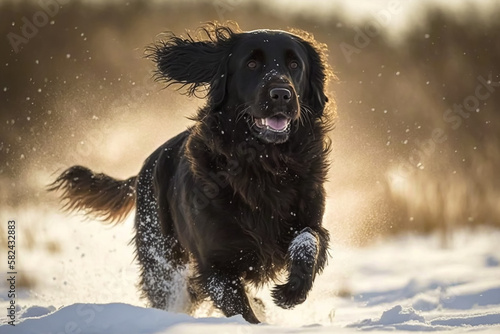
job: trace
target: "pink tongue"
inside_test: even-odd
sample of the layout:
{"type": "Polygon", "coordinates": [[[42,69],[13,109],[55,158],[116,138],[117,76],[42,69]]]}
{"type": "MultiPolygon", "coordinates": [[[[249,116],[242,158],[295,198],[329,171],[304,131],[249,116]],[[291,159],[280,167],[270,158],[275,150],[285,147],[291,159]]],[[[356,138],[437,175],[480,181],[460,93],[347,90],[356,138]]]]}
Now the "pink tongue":
{"type": "Polygon", "coordinates": [[[286,118],[280,117],[270,117],[265,119],[268,126],[275,130],[281,130],[285,128],[287,124],[287,122],[286,118]]]}

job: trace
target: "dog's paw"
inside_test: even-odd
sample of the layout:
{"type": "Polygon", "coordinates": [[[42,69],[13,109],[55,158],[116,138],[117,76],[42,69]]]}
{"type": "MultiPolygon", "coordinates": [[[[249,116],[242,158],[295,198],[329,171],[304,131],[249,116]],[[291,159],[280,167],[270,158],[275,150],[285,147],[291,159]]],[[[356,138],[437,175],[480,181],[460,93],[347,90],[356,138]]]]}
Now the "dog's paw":
{"type": "Polygon", "coordinates": [[[290,278],[288,282],[284,284],[275,286],[271,293],[273,299],[276,305],[282,308],[286,309],[290,309],[302,303],[306,300],[307,294],[308,289],[306,289],[303,281],[298,278],[290,278]]]}

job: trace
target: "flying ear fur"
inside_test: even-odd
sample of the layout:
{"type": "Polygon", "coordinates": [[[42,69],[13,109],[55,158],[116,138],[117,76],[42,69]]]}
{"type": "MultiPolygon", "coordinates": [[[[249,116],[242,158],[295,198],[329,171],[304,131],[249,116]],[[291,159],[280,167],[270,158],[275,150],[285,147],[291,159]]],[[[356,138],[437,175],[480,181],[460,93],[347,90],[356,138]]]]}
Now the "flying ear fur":
{"type": "Polygon", "coordinates": [[[197,33],[206,39],[194,38],[188,34],[186,38],[176,36],[170,33],[168,38],[154,44],[146,49],[147,57],[153,60],[157,66],[155,80],[166,82],[168,87],[173,84],[180,84],[180,89],[186,88],[186,93],[190,96],[196,96],[196,93],[208,87],[208,95],[214,104],[221,103],[224,98],[227,73],[227,66],[230,50],[237,33],[227,26],[223,26],[211,22],[197,33]]]}

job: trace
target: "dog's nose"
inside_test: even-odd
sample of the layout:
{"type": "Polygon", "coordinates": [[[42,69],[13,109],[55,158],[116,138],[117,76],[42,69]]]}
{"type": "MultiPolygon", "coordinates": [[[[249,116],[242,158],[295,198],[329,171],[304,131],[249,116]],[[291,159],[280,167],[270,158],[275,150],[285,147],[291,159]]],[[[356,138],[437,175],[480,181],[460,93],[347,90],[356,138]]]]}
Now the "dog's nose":
{"type": "Polygon", "coordinates": [[[275,87],[277,88],[272,88],[270,91],[270,96],[273,101],[278,102],[282,102],[286,103],[290,101],[292,96],[292,92],[289,89],[281,87],[275,87]]]}

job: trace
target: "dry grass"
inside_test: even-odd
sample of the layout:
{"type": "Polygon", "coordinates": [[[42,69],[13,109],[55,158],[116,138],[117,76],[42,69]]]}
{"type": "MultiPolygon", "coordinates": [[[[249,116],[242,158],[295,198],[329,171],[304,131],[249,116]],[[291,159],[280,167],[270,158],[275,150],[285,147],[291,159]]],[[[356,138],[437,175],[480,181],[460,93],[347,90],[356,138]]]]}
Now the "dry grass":
{"type": "MultiPolygon", "coordinates": [[[[459,124],[444,121],[445,112],[456,104],[464,104],[474,96],[480,76],[500,82],[500,62],[500,7],[492,8],[487,17],[478,14],[462,16],[431,8],[399,43],[391,43],[384,32],[374,37],[348,61],[340,48],[341,43],[354,44],[355,25],[334,12],[324,21],[305,15],[283,15],[250,2],[241,2],[226,11],[223,19],[237,20],[244,31],[264,27],[283,29],[293,27],[310,31],[318,41],[329,45],[331,65],[339,78],[329,95],[337,97],[338,125],[332,134],[334,150],[329,194],[357,191],[357,206],[341,205],[336,210],[361,209],[346,214],[354,223],[339,220],[340,228],[349,230],[360,245],[383,235],[407,231],[424,233],[440,229],[444,235],[458,226],[500,225],[500,112],[500,91],[499,87],[459,124]],[[429,149],[424,146],[438,127],[447,139],[429,149]],[[399,174],[400,167],[409,165],[408,173],[399,174]]],[[[82,163],[93,166],[113,166],[115,174],[138,169],[147,155],[158,144],[175,134],[176,130],[167,126],[194,111],[186,98],[155,86],[151,78],[152,65],[142,58],[142,51],[163,29],[180,33],[187,29],[194,30],[202,22],[221,18],[215,6],[209,2],[170,2],[154,5],[141,1],[131,1],[129,6],[115,5],[90,6],[88,2],[72,1],[63,7],[56,18],[56,24],[45,26],[17,55],[7,48],[0,49],[0,92],[5,98],[0,115],[0,198],[4,204],[15,206],[50,201],[41,186],[28,182],[37,173],[51,174],[59,167],[82,163]],[[110,137],[116,139],[116,146],[106,144],[110,137]]],[[[10,23],[39,10],[35,2],[9,3],[0,4],[0,31],[4,37],[13,29],[10,23]]],[[[24,231],[27,248],[39,247],[32,232],[24,231]]],[[[58,253],[58,246],[49,243],[44,246],[52,253],[58,253]]]]}
{"type": "Polygon", "coordinates": [[[23,271],[19,271],[18,274],[16,281],[16,287],[17,289],[21,289],[30,290],[36,287],[37,282],[35,277],[30,276],[27,272],[23,271]]]}
{"type": "Polygon", "coordinates": [[[346,287],[342,287],[344,288],[340,288],[336,293],[336,296],[342,298],[350,298],[354,295],[353,294],[352,290],[346,287]]]}
{"type": "Polygon", "coordinates": [[[35,233],[33,232],[32,227],[28,228],[24,228],[22,232],[22,241],[23,249],[30,250],[30,251],[34,249],[37,245],[37,240],[34,235],[35,233]]]}
{"type": "Polygon", "coordinates": [[[5,250],[5,248],[6,250],[8,245],[7,242],[7,236],[6,231],[3,225],[4,224],[0,225],[0,248],[5,250]]]}
{"type": "Polygon", "coordinates": [[[54,255],[60,253],[62,249],[60,243],[59,243],[55,241],[48,241],[44,244],[46,248],[49,253],[54,255]]]}

